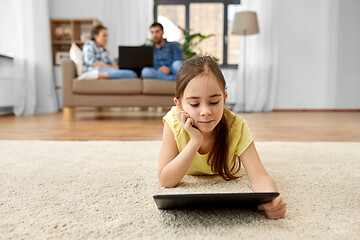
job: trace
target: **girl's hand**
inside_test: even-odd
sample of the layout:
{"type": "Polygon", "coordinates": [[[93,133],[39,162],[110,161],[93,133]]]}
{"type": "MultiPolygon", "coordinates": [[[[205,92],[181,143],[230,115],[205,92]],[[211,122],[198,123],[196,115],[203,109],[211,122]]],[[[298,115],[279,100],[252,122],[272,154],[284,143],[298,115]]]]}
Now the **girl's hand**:
{"type": "Polygon", "coordinates": [[[265,210],[265,211],[267,215],[270,219],[276,219],[283,218],[285,217],[286,207],[286,203],[284,199],[283,199],[281,195],[280,195],[272,201],[270,202],[259,205],[258,208],[260,210],[265,210]]]}
{"type": "Polygon", "coordinates": [[[201,145],[203,141],[203,133],[192,124],[194,124],[194,120],[184,111],[179,111],[175,113],[179,121],[182,128],[190,135],[191,139],[195,140],[201,145]]]}

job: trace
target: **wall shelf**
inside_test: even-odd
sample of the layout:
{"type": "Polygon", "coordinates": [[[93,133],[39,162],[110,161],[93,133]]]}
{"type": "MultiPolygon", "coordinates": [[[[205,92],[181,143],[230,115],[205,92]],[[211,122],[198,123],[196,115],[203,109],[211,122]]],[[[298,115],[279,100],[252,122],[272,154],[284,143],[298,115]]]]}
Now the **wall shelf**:
{"type": "Polygon", "coordinates": [[[91,29],[95,26],[101,24],[96,18],[76,18],[72,19],[50,19],[50,27],[51,39],[52,53],[53,65],[59,65],[61,60],[60,54],[66,55],[69,51],[72,43],[75,43],[81,48],[86,41],[90,39],[91,29]]]}

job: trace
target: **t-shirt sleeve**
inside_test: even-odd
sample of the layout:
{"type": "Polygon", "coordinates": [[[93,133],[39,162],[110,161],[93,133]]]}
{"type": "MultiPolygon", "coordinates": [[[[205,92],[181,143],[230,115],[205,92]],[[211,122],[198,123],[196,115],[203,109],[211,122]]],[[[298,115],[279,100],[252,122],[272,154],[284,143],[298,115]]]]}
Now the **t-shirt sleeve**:
{"type": "Polygon", "coordinates": [[[178,151],[181,152],[182,150],[186,145],[189,139],[189,137],[185,132],[180,125],[179,121],[176,115],[177,108],[175,107],[173,107],[163,118],[163,122],[165,125],[165,122],[168,124],[174,135],[175,140],[178,148],[178,151]]]}
{"type": "Polygon", "coordinates": [[[235,148],[235,155],[240,156],[249,146],[253,141],[253,136],[249,127],[244,118],[238,117],[234,125],[231,129],[230,131],[234,131],[233,142],[234,140],[235,148]]]}
{"type": "Polygon", "coordinates": [[[174,134],[174,136],[176,139],[177,141],[181,128],[180,124],[176,115],[176,109],[174,106],[163,118],[163,122],[165,125],[165,121],[168,124],[174,134]]]}

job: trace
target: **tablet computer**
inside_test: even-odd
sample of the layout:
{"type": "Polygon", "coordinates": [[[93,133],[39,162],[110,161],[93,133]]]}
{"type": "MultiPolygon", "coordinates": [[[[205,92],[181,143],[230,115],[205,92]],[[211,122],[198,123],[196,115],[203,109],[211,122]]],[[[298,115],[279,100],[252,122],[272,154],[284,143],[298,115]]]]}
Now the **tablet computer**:
{"type": "Polygon", "coordinates": [[[243,209],[256,208],[260,204],[272,201],[275,198],[280,194],[276,192],[267,192],[265,193],[221,193],[199,194],[183,194],[161,195],[154,195],[153,197],[156,204],[159,209],[230,209],[243,209]]]}

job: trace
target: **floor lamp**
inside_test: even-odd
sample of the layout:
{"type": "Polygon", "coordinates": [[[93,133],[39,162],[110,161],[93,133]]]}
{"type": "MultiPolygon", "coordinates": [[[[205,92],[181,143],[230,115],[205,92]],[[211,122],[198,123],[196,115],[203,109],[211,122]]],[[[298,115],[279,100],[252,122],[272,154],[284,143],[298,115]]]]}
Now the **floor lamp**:
{"type": "Polygon", "coordinates": [[[232,34],[237,35],[243,35],[244,37],[244,48],[243,57],[244,61],[243,62],[243,111],[246,112],[246,36],[259,33],[259,30],[257,18],[257,14],[255,12],[249,11],[236,12],[233,24],[232,34]]]}

